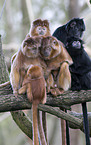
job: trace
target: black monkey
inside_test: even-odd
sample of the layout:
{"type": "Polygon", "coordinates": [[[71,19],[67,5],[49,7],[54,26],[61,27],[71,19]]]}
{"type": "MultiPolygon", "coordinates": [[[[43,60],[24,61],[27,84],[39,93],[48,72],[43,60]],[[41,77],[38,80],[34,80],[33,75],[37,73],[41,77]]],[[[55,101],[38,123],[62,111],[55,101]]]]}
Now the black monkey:
{"type": "MultiPolygon", "coordinates": [[[[87,90],[91,89],[91,60],[90,58],[84,49],[83,45],[83,41],[81,39],[73,37],[71,37],[67,39],[66,48],[69,53],[71,56],[73,60],[73,64],[70,66],[70,70],[72,79],[71,89],[74,90],[87,90]]],[[[87,111],[86,102],[84,102],[83,104],[82,102],[83,117],[84,127],[86,139],[86,145],[90,145],[89,128],[88,120],[87,111]]]]}
{"type": "MultiPolygon", "coordinates": [[[[64,45],[70,54],[73,59],[73,64],[70,68],[72,79],[72,85],[71,89],[74,90],[79,90],[83,89],[86,90],[91,89],[91,61],[89,57],[85,51],[83,47],[83,42],[80,38],[82,37],[83,33],[85,30],[85,25],[83,19],[77,18],[73,18],[66,24],[58,28],[54,31],[53,36],[57,38],[59,40],[64,43],[64,45]]],[[[84,128],[86,140],[86,145],[90,145],[89,129],[88,120],[87,111],[86,102],[85,102],[83,103],[82,104],[83,116],[84,128]]],[[[68,137],[67,142],[68,140],[68,144],[70,144],[69,139],[68,137]]]]}
{"type": "Polygon", "coordinates": [[[72,79],[72,83],[71,88],[73,90],[86,90],[91,89],[91,60],[90,58],[84,49],[83,42],[81,39],[73,37],[71,37],[67,39],[67,41],[66,48],[68,52],[72,58],[74,63],[70,66],[70,70],[72,79]]]}
{"type": "Polygon", "coordinates": [[[85,31],[85,25],[83,19],[78,18],[74,18],[72,19],[66,24],[57,28],[54,32],[53,35],[55,37],[59,40],[64,43],[65,46],[67,42],[67,40],[68,37],[72,37],[81,38],[83,34],[83,31],[85,31]]]}

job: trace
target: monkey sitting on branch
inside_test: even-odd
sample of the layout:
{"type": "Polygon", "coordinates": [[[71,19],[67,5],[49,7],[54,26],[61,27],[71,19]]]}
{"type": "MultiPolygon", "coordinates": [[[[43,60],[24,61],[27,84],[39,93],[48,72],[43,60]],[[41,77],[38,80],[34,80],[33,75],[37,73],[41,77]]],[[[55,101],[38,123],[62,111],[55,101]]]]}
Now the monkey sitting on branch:
{"type": "MultiPolygon", "coordinates": [[[[40,54],[42,58],[43,58],[47,65],[47,71],[52,72],[49,75],[49,77],[47,79],[48,92],[52,91],[51,90],[51,88],[55,88],[54,78],[55,79],[56,77],[56,83],[57,87],[63,90],[68,90],[70,88],[71,84],[71,76],[69,70],[69,64],[70,66],[73,62],[70,56],[67,51],[64,47],[63,44],[54,37],[52,36],[46,36],[46,37],[44,36],[42,40],[42,44],[41,45],[42,47],[40,49],[40,54]]],[[[55,92],[53,89],[52,90],[55,92]]],[[[60,91],[59,93],[61,93],[60,91]]]]}
{"type": "MultiPolygon", "coordinates": [[[[38,108],[38,104],[41,103],[43,104],[46,103],[46,85],[44,77],[42,68],[39,66],[35,65],[31,65],[28,70],[23,81],[22,86],[19,90],[19,94],[21,94],[27,92],[27,96],[30,102],[32,102],[33,116],[33,145],[39,145],[38,134],[38,117],[39,117],[37,113],[38,109],[36,108],[38,108]]],[[[47,145],[46,142],[44,134],[43,129],[41,129],[42,131],[40,135],[41,137],[39,138],[42,138],[42,145],[47,145]]],[[[40,127],[42,127],[41,125],[40,127]]]]}
{"type": "Polygon", "coordinates": [[[46,36],[51,35],[50,32],[49,24],[48,20],[45,20],[37,19],[33,21],[31,25],[31,27],[28,34],[27,34],[25,39],[32,36],[46,36]]]}
{"type": "Polygon", "coordinates": [[[39,56],[39,47],[41,47],[41,37],[37,36],[33,37],[30,37],[25,40],[24,41],[22,45],[14,58],[13,62],[11,66],[10,80],[13,90],[13,92],[16,96],[18,92],[19,87],[20,88],[23,81],[25,75],[28,69],[31,64],[36,65],[40,65],[44,67],[45,69],[46,65],[44,61],[42,61],[42,60],[39,56]]]}

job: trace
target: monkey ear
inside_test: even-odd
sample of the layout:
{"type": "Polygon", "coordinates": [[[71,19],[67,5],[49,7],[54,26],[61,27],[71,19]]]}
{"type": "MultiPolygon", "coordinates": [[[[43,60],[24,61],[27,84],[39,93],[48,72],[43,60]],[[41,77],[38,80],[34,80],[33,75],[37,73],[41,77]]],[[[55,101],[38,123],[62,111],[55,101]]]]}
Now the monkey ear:
{"type": "Polygon", "coordinates": [[[45,19],[44,21],[43,19],[43,25],[47,27],[48,29],[49,27],[49,21],[45,19]]]}
{"type": "Polygon", "coordinates": [[[41,19],[37,19],[32,22],[32,26],[35,27],[42,24],[43,23],[41,19]]]}

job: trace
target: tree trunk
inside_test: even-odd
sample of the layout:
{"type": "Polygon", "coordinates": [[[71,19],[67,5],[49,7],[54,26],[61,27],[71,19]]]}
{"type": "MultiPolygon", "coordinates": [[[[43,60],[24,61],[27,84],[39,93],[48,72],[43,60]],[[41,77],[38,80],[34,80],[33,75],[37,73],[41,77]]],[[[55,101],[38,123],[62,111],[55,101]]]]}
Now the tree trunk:
{"type": "Polygon", "coordinates": [[[69,4],[68,15],[69,19],[72,19],[74,17],[78,17],[80,12],[79,0],[69,0],[69,4]]]}

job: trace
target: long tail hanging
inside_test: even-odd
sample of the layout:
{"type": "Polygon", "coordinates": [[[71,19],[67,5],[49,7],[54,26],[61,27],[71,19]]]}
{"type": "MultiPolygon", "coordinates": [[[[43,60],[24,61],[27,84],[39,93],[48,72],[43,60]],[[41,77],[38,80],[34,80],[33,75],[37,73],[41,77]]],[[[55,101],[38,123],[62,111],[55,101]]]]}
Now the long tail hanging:
{"type": "MultiPolygon", "coordinates": [[[[66,122],[66,144],[69,145],[70,145],[70,141],[69,128],[69,124],[67,120],[66,122]]],[[[67,110],[65,109],[66,114],[67,112],[67,110]]]]}
{"type": "Polygon", "coordinates": [[[86,141],[86,145],[90,145],[90,140],[89,127],[88,117],[87,113],[87,109],[86,102],[84,102],[83,104],[82,102],[82,106],[83,116],[83,123],[85,135],[86,141]]]}

